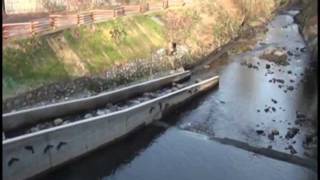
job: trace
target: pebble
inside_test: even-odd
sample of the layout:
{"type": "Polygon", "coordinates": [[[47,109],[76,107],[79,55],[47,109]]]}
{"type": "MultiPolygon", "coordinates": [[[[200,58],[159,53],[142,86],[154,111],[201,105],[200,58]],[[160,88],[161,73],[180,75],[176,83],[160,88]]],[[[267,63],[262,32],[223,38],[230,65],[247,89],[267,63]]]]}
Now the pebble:
{"type": "Polygon", "coordinates": [[[293,89],[294,91],[294,87],[292,86],[288,86],[287,89],[288,90],[292,91],[293,89]]]}
{"type": "Polygon", "coordinates": [[[299,129],[295,127],[291,128],[288,128],[287,134],[285,135],[286,139],[289,139],[294,137],[299,131],[299,129]]]}
{"type": "Polygon", "coordinates": [[[276,104],[277,104],[277,101],[273,99],[271,99],[272,102],[276,104]]]}
{"type": "Polygon", "coordinates": [[[304,47],[299,50],[302,52],[306,52],[307,48],[306,50],[306,47],[304,47]]]}
{"type": "Polygon", "coordinates": [[[284,84],[285,81],[282,79],[275,79],[276,82],[284,84]]]}
{"type": "Polygon", "coordinates": [[[274,136],[271,132],[269,135],[268,133],[268,139],[272,140],[273,142],[274,138],[274,136]]]}
{"type": "Polygon", "coordinates": [[[262,130],[256,130],[256,133],[259,135],[261,135],[265,132],[262,130]]]}
{"type": "Polygon", "coordinates": [[[297,152],[292,145],[289,145],[288,148],[289,149],[291,154],[296,154],[297,152]]]}
{"type": "Polygon", "coordinates": [[[59,125],[63,124],[63,119],[59,118],[58,118],[54,120],[54,124],[55,126],[59,126],[59,125]]]}
{"type": "Polygon", "coordinates": [[[102,110],[97,110],[97,115],[100,116],[106,113],[102,110]]]}
{"type": "Polygon", "coordinates": [[[89,118],[93,117],[91,113],[86,113],[88,114],[85,114],[84,118],[86,119],[89,118]]]}
{"type": "Polygon", "coordinates": [[[273,129],[271,133],[274,135],[279,135],[279,131],[277,129],[273,129]]]}
{"type": "Polygon", "coordinates": [[[111,107],[110,110],[111,111],[113,112],[118,110],[120,108],[116,105],[115,105],[111,107]]]}
{"type": "Polygon", "coordinates": [[[36,132],[40,130],[38,126],[34,126],[36,127],[33,127],[30,129],[31,133],[36,132]]]}
{"type": "Polygon", "coordinates": [[[211,68],[209,67],[211,66],[207,65],[202,66],[206,69],[211,68]]]}
{"type": "Polygon", "coordinates": [[[69,121],[65,121],[61,124],[64,125],[70,123],[69,121]]]}
{"type": "Polygon", "coordinates": [[[136,105],[140,103],[140,101],[136,100],[130,100],[129,103],[133,105],[136,105]]]}
{"type": "Polygon", "coordinates": [[[176,86],[179,90],[180,89],[184,87],[182,84],[176,84],[176,86]]]}
{"type": "Polygon", "coordinates": [[[266,64],[266,69],[270,69],[271,65],[270,67],[270,64],[266,64]]]}
{"type": "Polygon", "coordinates": [[[296,112],[296,118],[301,119],[301,118],[305,118],[307,117],[303,114],[297,111],[296,112]]]}

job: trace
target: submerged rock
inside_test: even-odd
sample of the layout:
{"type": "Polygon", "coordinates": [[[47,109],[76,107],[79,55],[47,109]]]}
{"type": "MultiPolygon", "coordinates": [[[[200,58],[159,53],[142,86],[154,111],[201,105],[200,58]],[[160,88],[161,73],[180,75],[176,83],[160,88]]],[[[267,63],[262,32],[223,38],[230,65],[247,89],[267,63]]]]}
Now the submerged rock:
{"type": "Polygon", "coordinates": [[[279,135],[279,131],[276,129],[274,129],[270,132],[274,135],[279,135]]]}
{"type": "Polygon", "coordinates": [[[288,148],[289,149],[291,154],[296,154],[297,152],[293,146],[291,145],[289,145],[288,148]]]}
{"type": "Polygon", "coordinates": [[[269,135],[268,133],[268,139],[272,140],[273,142],[274,138],[274,134],[270,133],[269,135]]]}
{"type": "Polygon", "coordinates": [[[294,90],[294,87],[293,86],[289,86],[288,85],[287,90],[292,91],[294,90]]]}
{"type": "Polygon", "coordinates": [[[290,139],[294,137],[299,131],[299,129],[295,127],[291,128],[288,128],[287,134],[285,135],[286,139],[290,139]]]}
{"type": "Polygon", "coordinates": [[[264,134],[264,131],[262,130],[256,130],[256,132],[259,136],[260,135],[264,134]]]}
{"type": "Polygon", "coordinates": [[[287,58],[287,53],[282,49],[267,49],[260,57],[260,58],[265,59],[269,61],[271,61],[277,64],[284,65],[288,65],[287,58]]]}

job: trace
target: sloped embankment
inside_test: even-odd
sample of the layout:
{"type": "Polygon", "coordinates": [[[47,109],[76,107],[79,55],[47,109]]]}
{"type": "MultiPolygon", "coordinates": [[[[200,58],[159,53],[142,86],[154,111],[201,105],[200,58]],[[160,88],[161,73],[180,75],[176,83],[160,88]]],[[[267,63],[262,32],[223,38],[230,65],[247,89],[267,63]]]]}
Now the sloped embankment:
{"type": "Polygon", "coordinates": [[[301,13],[296,16],[296,19],[300,26],[300,30],[311,52],[312,57],[310,57],[314,60],[318,60],[318,1],[316,0],[301,0],[300,5],[301,3],[302,8],[301,13]]]}
{"type": "Polygon", "coordinates": [[[263,2],[246,0],[242,1],[230,0],[207,0],[199,2],[195,1],[193,5],[174,8],[155,13],[120,18],[107,22],[65,30],[57,33],[36,38],[16,41],[5,46],[3,50],[3,96],[6,100],[2,103],[4,112],[46,101],[54,102],[72,98],[86,91],[98,93],[116,85],[125,84],[153,74],[183,67],[193,64],[209,53],[227,43],[239,34],[242,29],[247,25],[255,26],[265,22],[280,4],[280,0],[267,0],[263,2]],[[169,44],[177,44],[177,51],[171,55],[167,55],[166,50],[169,44]]]}

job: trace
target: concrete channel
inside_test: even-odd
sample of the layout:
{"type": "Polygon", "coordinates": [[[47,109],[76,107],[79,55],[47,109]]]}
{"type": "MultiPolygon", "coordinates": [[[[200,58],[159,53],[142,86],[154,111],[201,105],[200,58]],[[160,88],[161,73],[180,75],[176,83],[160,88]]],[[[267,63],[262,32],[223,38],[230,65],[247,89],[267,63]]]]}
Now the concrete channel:
{"type": "MultiPolygon", "coordinates": [[[[60,126],[8,139],[3,141],[3,178],[13,180],[24,179],[29,178],[58,166],[71,160],[83,155],[115,140],[122,137],[140,127],[160,119],[164,115],[171,109],[192,98],[212,88],[218,83],[220,77],[216,76],[156,98],[128,108],[123,110],[100,116],[91,118],[60,126]]],[[[124,97],[119,95],[118,97],[124,97]]]]}
{"type": "Polygon", "coordinates": [[[190,71],[184,71],[156,79],[137,84],[120,89],[104,93],[94,96],[86,98],[78,99],[65,102],[57,103],[39,107],[8,113],[2,115],[2,119],[3,131],[8,131],[37,123],[44,120],[82,111],[95,108],[100,106],[108,102],[112,103],[127,99],[142,93],[155,90],[174,82],[180,81],[190,77],[190,71]]]}

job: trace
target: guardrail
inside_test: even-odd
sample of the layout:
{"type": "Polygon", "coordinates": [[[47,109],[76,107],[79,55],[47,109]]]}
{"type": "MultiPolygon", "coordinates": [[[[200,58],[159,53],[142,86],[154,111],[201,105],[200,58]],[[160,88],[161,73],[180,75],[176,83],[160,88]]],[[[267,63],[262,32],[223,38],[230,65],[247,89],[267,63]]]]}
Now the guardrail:
{"type": "Polygon", "coordinates": [[[107,21],[116,17],[135,14],[144,13],[148,11],[155,11],[165,9],[171,6],[175,6],[184,5],[185,3],[181,0],[163,0],[163,3],[142,3],[138,5],[126,5],[114,7],[113,9],[107,10],[94,10],[85,12],[81,12],[77,14],[61,15],[57,14],[49,15],[49,17],[36,20],[30,22],[20,23],[11,23],[2,25],[3,29],[3,41],[6,42],[9,40],[32,37],[51,33],[64,29],[69,28],[74,26],[87,25],[107,21]]]}

